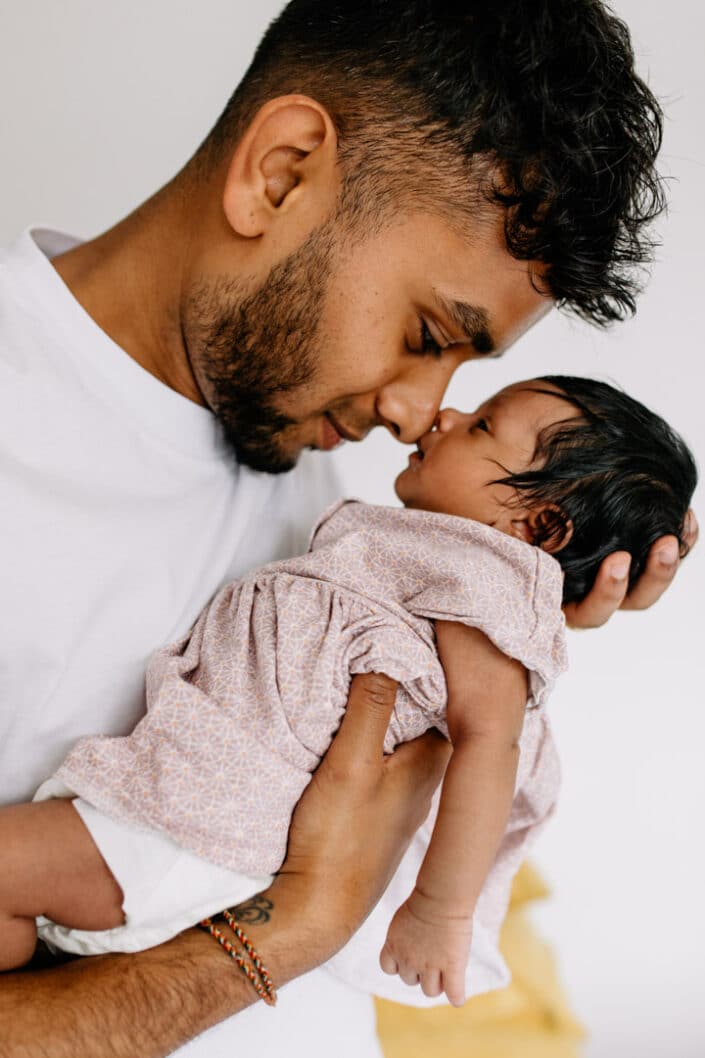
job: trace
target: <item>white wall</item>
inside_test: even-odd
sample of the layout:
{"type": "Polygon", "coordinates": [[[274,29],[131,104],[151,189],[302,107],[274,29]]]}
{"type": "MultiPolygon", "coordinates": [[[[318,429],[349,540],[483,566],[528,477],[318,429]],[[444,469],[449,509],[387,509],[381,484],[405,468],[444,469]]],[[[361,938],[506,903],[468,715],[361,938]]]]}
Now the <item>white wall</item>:
{"type": "MultiPolygon", "coordinates": [[[[586,1058],[701,1058],[705,1052],[705,911],[705,859],[701,813],[705,800],[705,651],[700,600],[705,594],[705,543],[688,561],[672,590],[652,612],[617,616],[605,630],[571,636],[571,670],[556,693],[551,709],[564,763],[564,794],[558,816],[535,855],[555,888],[555,897],[537,916],[543,932],[554,940],[575,1007],[592,1032],[586,1058]]],[[[260,0],[255,14],[243,0],[124,0],[120,5],[84,0],[26,0],[20,5],[3,1],[0,37],[1,155],[0,241],[6,242],[30,222],[44,222],[87,236],[107,226],[173,174],[207,130],[239,76],[264,25],[278,8],[278,0],[260,0]]],[[[591,374],[614,379],[670,419],[705,459],[703,342],[701,324],[705,270],[699,255],[705,243],[705,211],[703,207],[705,80],[702,57],[705,16],[696,0],[622,0],[616,6],[632,27],[642,69],[666,105],[668,117],[662,167],[670,176],[670,214],[660,225],[663,244],[652,280],[635,319],[604,335],[554,314],[500,362],[467,367],[452,387],[448,402],[467,409],[508,381],[550,371],[591,374]]],[[[338,456],[351,492],[383,502],[391,499],[390,482],[405,458],[394,442],[382,435],[338,456]]]]}

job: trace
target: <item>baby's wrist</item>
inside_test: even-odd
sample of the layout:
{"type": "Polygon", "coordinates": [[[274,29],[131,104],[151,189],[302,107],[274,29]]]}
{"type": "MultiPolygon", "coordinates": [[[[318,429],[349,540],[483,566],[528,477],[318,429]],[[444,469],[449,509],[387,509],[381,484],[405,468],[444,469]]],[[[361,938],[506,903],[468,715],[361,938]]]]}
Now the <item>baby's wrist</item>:
{"type": "Polygon", "coordinates": [[[408,908],[419,920],[432,925],[455,920],[464,922],[471,921],[473,917],[475,905],[464,899],[454,899],[446,894],[436,893],[417,884],[407,901],[408,908]]]}

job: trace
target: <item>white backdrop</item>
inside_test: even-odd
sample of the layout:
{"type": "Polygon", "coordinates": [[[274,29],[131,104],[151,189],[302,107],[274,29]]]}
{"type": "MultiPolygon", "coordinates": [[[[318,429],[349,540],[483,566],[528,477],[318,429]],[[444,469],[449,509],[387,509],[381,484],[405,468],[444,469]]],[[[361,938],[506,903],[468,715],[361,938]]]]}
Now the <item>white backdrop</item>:
{"type": "MultiPolygon", "coordinates": [[[[689,560],[668,596],[650,613],[618,615],[605,630],[571,635],[571,670],[553,698],[552,713],[564,764],[564,793],[559,813],[535,855],[556,892],[537,916],[541,930],[554,942],[576,1010],[591,1030],[585,1058],[702,1058],[705,1053],[705,910],[705,858],[701,812],[705,802],[705,654],[700,599],[705,593],[705,541],[689,560]]],[[[22,5],[3,0],[0,6],[0,155],[1,161],[0,242],[7,242],[29,223],[46,223],[87,237],[108,226],[168,179],[202,138],[238,79],[267,20],[277,12],[279,0],[262,0],[255,6],[240,0],[123,0],[119,5],[95,0],[23,0],[22,5]]],[[[582,373],[613,379],[670,419],[704,460],[705,444],[703,341],[700,328],[705,272],[699,253],[705,244],[705,209],[703,205],[705,82],[702,59],[705,15],[696,0],[620,0],[615,7],[632,28],[641,68],[666,106],[668,118],[661,169],[669,176],[670,213],[659,225],[663,243],[653,277],[636,318],[605,335],[553,313],[500,362],[470,365],[453,384],[448,402],[467,409],[509,381],[547,372],[582,373]]],[[[391,481],[406,457],[391,439],[381,435],[337,455],[351,493],[382,502],[392,500],[391,481]]]]}

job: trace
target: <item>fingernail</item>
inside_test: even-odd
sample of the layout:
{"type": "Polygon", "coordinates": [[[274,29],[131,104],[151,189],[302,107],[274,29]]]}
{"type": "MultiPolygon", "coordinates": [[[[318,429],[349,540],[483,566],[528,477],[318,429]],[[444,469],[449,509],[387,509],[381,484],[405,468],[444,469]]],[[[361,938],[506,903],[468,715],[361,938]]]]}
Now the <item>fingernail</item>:
{"type": "Polygon", "coordinates": [[[630,567],[631,559],[628,557],[613,561],[610,572],[613,580],[618,581],[625,580],[628,576],[630,567]]]}
{"type": "Polygon", "coordinates": [[[676,564],[679,557],[678,546],[675,541],[670,541],[662,546],[656,551],[656,556],[659,563],[665,566],[672,566],[676,564]]]}

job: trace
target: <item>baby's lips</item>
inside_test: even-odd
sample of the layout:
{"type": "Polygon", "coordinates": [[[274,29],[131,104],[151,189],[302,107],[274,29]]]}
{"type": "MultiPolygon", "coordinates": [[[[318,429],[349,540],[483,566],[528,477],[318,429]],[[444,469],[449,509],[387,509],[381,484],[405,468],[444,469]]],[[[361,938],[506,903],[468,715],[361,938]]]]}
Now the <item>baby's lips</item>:
{"type": "Polygon", "coordinates": [[[419,438],[416,443],[416,449],[419,457],[423,460],[428,450],[429,444],[429,439],[432,435],[434,431],[430,431],[419,438]]]}

